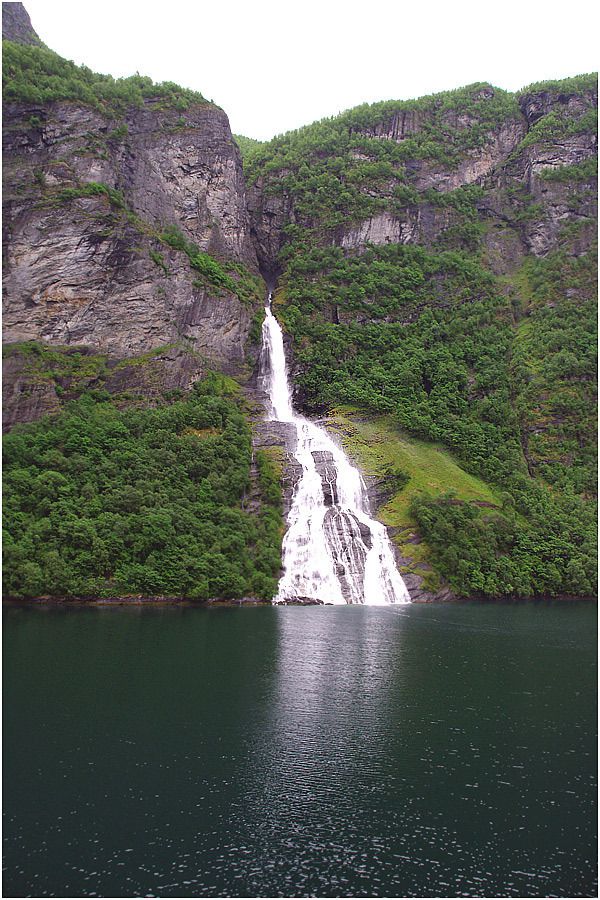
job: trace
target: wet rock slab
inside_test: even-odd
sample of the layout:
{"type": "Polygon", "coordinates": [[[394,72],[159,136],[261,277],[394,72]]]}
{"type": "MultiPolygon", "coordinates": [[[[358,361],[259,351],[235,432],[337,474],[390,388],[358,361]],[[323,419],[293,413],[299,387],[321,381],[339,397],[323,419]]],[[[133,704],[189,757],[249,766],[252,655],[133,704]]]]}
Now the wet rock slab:
{"type": "Polygon", "coordinates": [[[278,601],[277,605],[287,606],[292,605],[308,606],[315,605],[326,605],[323,600],[316,598],[297,596],[299,597],[291,597],[281,601],[278,601]]]}

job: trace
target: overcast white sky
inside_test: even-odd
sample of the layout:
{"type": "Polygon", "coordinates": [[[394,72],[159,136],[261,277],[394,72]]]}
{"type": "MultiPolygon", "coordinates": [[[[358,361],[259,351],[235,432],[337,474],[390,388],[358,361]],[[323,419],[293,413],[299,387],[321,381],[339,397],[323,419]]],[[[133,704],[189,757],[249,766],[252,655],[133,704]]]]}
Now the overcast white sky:
{"type": "Polygon", "coordinates": [[[100,72],[121,76],[141,72],[157,81],[170,80],[200,91],[227,111],[233,132],[263,140],[367,101],[411,98],[483,80],[512,91],[538,80],[564,77],[598,70],[598,16],[591,1],[514,0],[492,3],[481,0],[420,0],[293,0],[210,0],[203,2],[171,0],[154,3],[131,0],[92,2],[81,0],[23,0],[40,38],[57,53],[100,72]]]}

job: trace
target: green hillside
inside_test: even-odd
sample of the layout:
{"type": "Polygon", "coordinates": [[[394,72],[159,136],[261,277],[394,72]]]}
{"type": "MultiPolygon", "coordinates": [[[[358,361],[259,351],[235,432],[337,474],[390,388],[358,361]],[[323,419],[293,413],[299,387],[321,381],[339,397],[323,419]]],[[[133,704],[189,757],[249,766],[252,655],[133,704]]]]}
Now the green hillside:
{"type": "Polygon", "coordinates": [[[57,416],[14,429],[4,440],[4,591],[9,598],[49,596],[106,597],[138,595],[199,599],[253,596],[269,601],[276,591],[281,539],[281,504],[277,470],[266,453],[258,454],[255,475],[251,470],[251,433],[237,396],[237,385],[220,376],[205,378],[188,396],[150,408],[119,409],[105,391],[87,392],[57,416]],[[246,508],[249,496],[253,497],[252,511],[246,508]]]}
{"type": "MultiPolygon", "coordinates": [[[[420,99],[366,104],[265,142],[235,137],[244,161],[245,185],[224,115],[212,136],[201,122],[188,130],[195,151],[173,146],[189,125],[177,111],[209,103],[199,93],[137,75],[121,80],[91,72],[41,46],[3,42],[4,101],[12,111],[5,202],[12,228],[19,228],[27,215],[44,221],[29,230],[52,243],[44,218],[52,212],[64,225],[78,210],[83,216],[73,243],[115,241],[114,260],[133,254],[152,265],[146,283],[172,276],[165,254],[183,260],[190,289],[211,297],[189,299],[189,312],[197,328],[228,294],[240,302],[250,327],[247,344],[258,347],[264,286],[255,264],[276,292],[275,311],[286,332],[297,403],[309,415],[329,415],[364,468],[388,479],[390,497],[382,512],[411,568],[424,574],[430,587],[444,579],[460,596],[590,595],[596,588],[596,471],[597,75],[539,83],[513,94],[483,82],[420,99]],[[137,162],[125,117],[141,107],[156,114],[157,159],[174,154],[164,179],[152,159],[136,185],[167,187],[189,177],[176,220],[166,197],[160,215],[148,195],[137,212],[125,198],[137,162]],[[67,135],[46,159],[56,100],[82,109],[91,129],[65,159],[67,135]],[[248,225],[245,263],[228,258],[218,237],[219,211],[232,241],[248,225]],[[183,233],[191,207],[210,231],[204,250],[183,233]],[[233,179],[211,155],[216,134],[232,151],[233,179]],[[201,209],[199,186],[221,177],[219,202],[201,209]],[[95,202],[106,224],[101,233],[86,234],[95,202]],[[114,187],[96,179],[104,161],[114,167],[114,187]]],[[[161,391],[157,349],[122,360],[46,347],[44,321],[35,339],[9,348],[23,362],[19,373],[45,410],[64,408],[60,417],[16,431],[7,441],[9,490],[8,591],[26,597],[44,589],[69,594],[134,590],[206,596],[225,592],[190,563],[177,581],[167,555],[124,543],[110,568],[99,564],[109,554],[106,526],[95,520],[102,487],[93,473],[97,461],[136,493],[142,463],[158,474],[162,460],[177,473],[183,487],[156,498],[167,546],[180,548],[190,520],[180,522],[174,509],[197,491],[230,478],[229,492],[217,493],[204,512],[222,538],[201,537],[193,553],[200,559],[221,553],[232,584],[228,596],[267,596],[274,586],[281,535],[274,518],[243,511],[247,491],[259,498],[258,474],[269,480],[261,509],[277,503],[276,474],[267,457],[252,461],[248,441],[250,408],[218,395],[216,419],[236,430],[231,471],[222,471],[220,426],[200,443],[184,429],[203,430],[205,397],[161,391]],[[140,433],[142,412],[123,410],[102,393],[109,374],[129,366],[148,367],[157,384],[144,425],[151,443],[140,433]],[[64,501],[68,512],[87,497],[91,505],[80,555],[72,556],[63,531],[46,532],[40,522],[64,501]],[[114,433],[120,436],[138,460],[129,475],[104,457],[114,433]],[[210,459],[198,482],[179,448],[191,443],[210,459]],[[46,489],[38,452],[66,481],[46,489]],[[78,426],[91,440],[82,451],[64,452],[78,426]],[[26,470],[40,488],[32,501],[23,475],[11,482],[13,468],[26,470]],[[64,581],[54,581],[56,556],[64,561],[64,581]]],[[[58,267],[69,273],[70,250],[57,248],[58,267]]],[[[161,283],[161,313],[168,317],[169,292],[161,283]]],[[[62,311],[43,289],[39,294],[58,318],[62,311]]],[[[214,364],[232,372],[232,358],[214,364]]],[[[237,323],[225,319],[216,327],[230,330],[237,323]]]]}
{"type": "Polygon", "coordinates": [[[453,454],[463,470],[484,481],[501,501],[501,513],[470,505],[467,512],[444,493],[455,485],[423,482],[411,514],[432,550],[435,567],[461,594],[589,593],[595,589],[596,405],[596,158],[591,149],[596,128],[597,76],[589,75],[538,85],[515,96],[483,84],[415,101],[364,106],[247,150],[245,165],[250,184],[288,212],[280,255],[267,263],[280,272],[276,311],[292,341],[298,396],[307,412],[321,414],[346,403],[384,415],[407,435],[438,443],[453,454]],[[357,229],[370,220],[385,228],[402,227],[411,236],[402,244],[391,234],[372,243],[357,229]],[[545,168],[536,161],[536,180],[527,175],[532,159],[550,160],[572,141],[577,162],[545,168]],[[498,160],[472,182],[453,187],[483,151],[498,160]],[[548,109],[533,122],[528,120],[530,101],[548,109]]]}

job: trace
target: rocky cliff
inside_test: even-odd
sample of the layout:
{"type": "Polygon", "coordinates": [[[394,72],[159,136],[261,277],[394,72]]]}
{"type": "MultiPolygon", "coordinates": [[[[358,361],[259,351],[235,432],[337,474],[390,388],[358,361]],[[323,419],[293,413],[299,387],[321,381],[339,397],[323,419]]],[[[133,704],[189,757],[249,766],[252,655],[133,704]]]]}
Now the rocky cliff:
{"type": "Polygon", "coordinates": [[[231,364],[242,360],[246,326],[251,314],[235,296],[219,297],[209,288],[193,287],[194,275],[187,256],[160,240],[164,228],[175,226],[202,250],[231,263],[240,263],[256,273],[256,259],[250,239],[240,163],[224,112],[208,105],[185,111],[144,109],[128,111],[118,122],[74,103],[56,103],[46,107],[11,105],[5,111],[4,224],[8,238],[5,262],[5,340],[14,342],[39,338],[54,343],[87,345],[124,358],[176,340],[190,337],[196,346],[231,364]],[[89,185],[101,185],[97,193],[90,193],[89,185]]]}
{"type": "MultiPolygon", "coordinates": [[[[165,389],[185,387],[207,367],[241,375],[248,361],[246,349],[251,323],[264,298],[249,222],[240,156],[224,112],[208,102],[168,103],[163,96],[148,96],[139,105],[106,105],[57,100],[41,103],[8,102],[4,109],[4,341],[12,345],[36,340],[54,346],[85,348],[86,353],[104,353],[114,364],[163,348],[161,378],[165,389]]],[[[57,405],[52,384],[45,384],[43,402],[39,402],[39,385],[27,378],[27,363],[13,349],[5,376],[5,422],[29,419],[57,405]]],[[[21,34],[10,28],[12,38],[21,34]]]]}
{"type": "Polygon", "coordinates": [[[41,41],[32,26],[29,15],[26,10],[20,2],[2,2],[2,30],[3,40],[8,40],[24,44],[41,45],[41,41]]]}
{"type": "Polygon", "coordinates": [[[248,152],[249,206],[260,259],[265,270],[280,270],[280,251],[295,233],[290,226],[308,229],[321,244],[334,243],[350,251],[364,249],[368,244],[409,243],[428,245],[444,240],[460,247],[460,237],[453,232],[464,217],[465,188],[473,187],[476,212],[487,224],[486,242],[491,262],[506,268],[507,262],[499,250],[496,231],[505,232],[509,266],[528,253],[543,256],[558,245],[559,230],[566,225],[593,223],[595,219],[594,174],[578,180],[587,192],[574,200],[567,181],[553,180],[561,168],[580,167],[597,157],[597,136],[593,118],[597,107],[597,89],[592,78],[587,84],[558,83],[554,89],[528,90],[515,97],[486,85],[402,104],[379,104],[349,112],[313,130],[309,127],[248,152]],[[332,196],[335,180],[343,200],[341,207],[332,196]],[[320,139],[330,147],[328,158],[319,146],[320,139]],[[317,202],[306,202],[310,190],[316,192],[317,202]],[[541,207],[532,213],[523,212],[537,203],[541,207]],[[345,205],[346,216],[335,215],[345,205]]]}

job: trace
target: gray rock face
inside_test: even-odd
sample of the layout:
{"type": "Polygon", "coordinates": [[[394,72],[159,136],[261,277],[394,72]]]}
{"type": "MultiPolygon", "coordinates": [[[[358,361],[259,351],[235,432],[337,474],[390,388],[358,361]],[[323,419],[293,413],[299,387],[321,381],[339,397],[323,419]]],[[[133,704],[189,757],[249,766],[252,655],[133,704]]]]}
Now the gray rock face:
{"type": "Polygon", "coordinates": [[[2,34],[3,40],[9,40],[17,43],[38,45],[42,43],[31,24],[30,18],[22,3],[18,2],[2,2],[2,34]]]}
{"type": "Polygon", "coordinates": [[[408,221],[404,222],[387,211],[383,211],[379,214],[368,219],[356,226],[343,230],[339,239],[339,243],[343,248],[357,250],[363,249],[367,243],[378,245],[388,243],[409,243],[414,241],[419,231],[416,223],[408,221]]]}
{"type": "Polygon", "coordinates": [[[590,101],[597,103],[597,96],[591,97],[587,94],[557,91],[534,91],[521,97],[519,103],[523,115],[529,127],[533,126],[542,117],[557,110],[572,118],[578,118],[590,108],[590,101]]]}
{"type": "Polygon", "coordinates": [[[36,179],[52,189],[88,182],[100,182],[121,191],[129,208],[150,225],[158,229],[175,224],[202,250],[237,260],[256,270],[257,262],[252,240],[239,150],[232,138],[226,113],[211,104],[197,104],[182,112],[162,107],[159,101],[148,100],[142,109],[132,108],[119,120],[107,118],[98,111],[69,102],[55,103],[44,106],[12,104],[5,109],[4,153],[7,161],[5,187],[14,203],[22,195],[23,181],[36,179]]]}
{"type": "Polygon", "coordinates": [[[437,164],[430,161],[417,161],[413,169],[415,176],[415,185],[420,192],[431,188],[444,193],[472,184],[480,184],[502,164],[515,149],[526,133],[525,123],[509,121],[490,131],[488,139],[482,146],[466,151],[463,157],[456,168],[446,171],[437,164]]]}
{"type": "Polygon", "coordinates": [[[255,308],[230,291],[212,286],[191,269],[187,255],[160,242],[159,236],[165,226],[176,226],[186,238],[228,265],[241,264],[253,274],[259,270],[250,231],[240,157],[223,111],[209,104],[196,105],[183,113],[148,102],[143,109],[131,109],[120,124],[76,103],[57,103],[42,107],[11,105],[5,110],[4,177],[4,341],[10,343],[35,339],[52,345],[85,346],[119,360],[182,341],[203,360],[202,365],[231,373],[241,373],[248,362],[246,346],[255,308]],[[120,192],[111,198],[105,193],[77,197],[93,182],[120,192]]]}
{"type": "Polygon", "coordinates": [[[116,184],[131,201],[131,205],[141,217],[158,225],[175,221],[203,251],[238,260],[256,270],[256,256],[251,237],[245,189],[238,147],[232,139],[227,117],[222,110],[207,104],[180,113],[159,111],[150,107],[137,111],[128,118],[128,133],[120,158],[116,184]]]}
{"type": "Polygon", "coordinates": [[[557,246],[560,231],[567,225],[576,223],[594,226],[597,209],[596,192],[592,184],[583,184],[577,203],[573,202],[573,190],[568,184],[544,179],[543,174],[547,170],[557,171],[566,166],[578,165],[597,154],[597,137],[590,132],[570,136],[553,145],[533,145],[526,148],[515,162],[504,174],[504,185],[508,185],[516,179],[525,186],[535,203],[539,204],[539,215],[523,223],[521,233],[526,250],[537,256],[544,256],[557,246]]]}
{"type": "Polygon", "coordinates": [[[320,477],[322,486],[325,506],[328,507],[336,506],[339,501],[336,482],[337,478],[337,472],[331,451],[313,451],[312,456],[314,460],[316,470],[320,477]]]}
{"type": "MultiPolygon", "coordinates": [[[[457,600],[456,596],[448,586],[443,586],[438,590],[434,592],[428,590],[423,587],[423,578],[418,574],[409,572],[405,572],[402,576],[408,590],[413,603],[449,602],[453,602],[457,600]]],[[[410,558],[403,561],[400,557],[398,561],[400,565],[411,562],[410,558]]]]}
{"type": "Polygon", "coordinates": [[[259,262],[267,280],[275,280],[280,270],[278,260],[279,253],[285,242],[284,228],[286,224],[296,222],[296,216],[292,199],[288,195],[282,194],[273,195],[265,191],[265,182],[264,178],[259,178],[255,184],[248,189],[248,209],[252,225],[252,230],[259,262]]]}
{"type": "Polygon", "coordinates": [[[13,238],[7,250],[5,276],[4,332],[5,342],[39,340],[61,345],[82,344],[117,357],[128,357],[186,338],[216,366],[229,371],[241,367],[244,361],[244,346],[253,312],[234,295],[225,292],[221,297],[207,288],[195,288],[186,255],[161,248],[168,273],[153,263],[148,253],[152,246],[136,229],[113,215],[105,198],[87,198],[74,200],[67,209],[31,210],[13,221],[13,238]]]}
{"type": "Polygon", "coordinates": [[[352,602],[353,585],[362,581],[364,575],[367,550],[371,545],[371,537],[369,529],[364,527],[352,514],[335,506],[327,509],[323,524],[328,544],[331,549],[334,565],[344,599],[349,603],[352,602]]]}
{"type": "Polygon", "coordinates": [[[297,440],[296,428],[290,423],[267,421],[263,419],[259,411],[254,424],[253,446],[257,449],[266,448],[276,448],[280,451],[283,465],[282,491],[284,515],[286,518],[291,508],[292,500],[296,486],[302,475],[302,468],[293,455],[297,440]]]}

